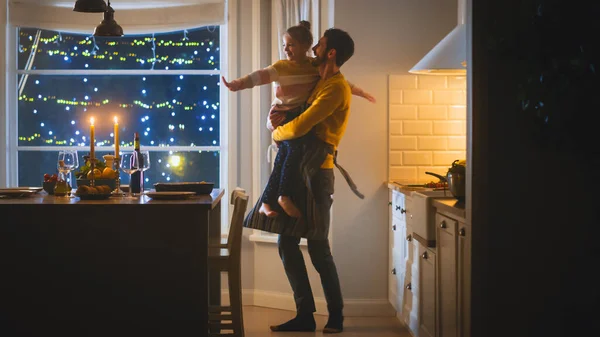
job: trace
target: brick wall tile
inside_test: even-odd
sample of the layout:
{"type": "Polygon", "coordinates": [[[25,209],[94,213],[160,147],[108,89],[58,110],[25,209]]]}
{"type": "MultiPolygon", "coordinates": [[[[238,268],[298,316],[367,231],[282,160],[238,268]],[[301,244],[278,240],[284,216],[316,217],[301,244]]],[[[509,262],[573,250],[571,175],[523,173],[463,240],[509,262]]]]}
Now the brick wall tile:
{"type": "Polygon", "coordinates": [[[391,150],[389,156],[389,163],[391,166],[398,165],[402,165],[402,153],[401,151],[397,151],[391,150]]]}
{"type": "Polygon", "coordinates": [[[418,107],[418,118],[421,120],[444,120],[448,119],[448,106],[444,105],[422,105],[418,107]]]}
{"type": "Polygon", "coordinates": [[[465,105],[451,105],[449,106],[448,107],[448,119],[453,120],[466,120],[467,111],[465,105]]]}
{"type": "Polygon", "coordinates": [[[403,121],[403,135],[431,135],[433,130],[432,121],[403,121]]]}
{"type": "Polygon", "coordinates": [[[465,151],[466,149],[466,136],[449,136],[448,139],[448,150],[458,150],[465,151]]]}
{"type": "Polygon", "coordinates": [[[390,135],[402,135],[402,122],[400,121],[390,121],[389,126],[390,135]]]}
{"type": "Polygon", "coordinates": [[[418,136],[418,145],[417,150],[446,150],[448,147],[448,137],[444,136],[418,136]]]}
{"type": "Polygon", "coordinates": [[[417,137],[411,136],[391,136],[390,139],[390,150],[417,150],[417,137]]]}
{"type": "Polygon", "coordinates": [[[403,95],[402,97],[403,91],[401,90],[390,90],[389,96],[389,100],[390,104],[402,104],[403,102],[403,95]]]}
{"type": "Polygon", "coordinates": [[[466,91],[462,90],[434,90],[433,93],[433,104],[459,105],[466,105],[466,91]]]}
{"type": "Polygon", "coordinates": [[[390,175],[389,180],[402,182],[409,183],[416,181],[417,177],[417,168],[408,166],[390,166],[390,175]]]}
{"type": "Polygon", "coordinates": [[[433,155],[431,151],[414,151],[410,152],[408,151],[403,153],[403,158],[402,160],[404,165],[432,165],[433,161],[433,155]]]}
{"type": "Polygon", "coordinates": [[[417,88],[422,89],[446,89],[447,87],[447,77],[445,76],[435,76],[421,75],[423,76],[418,76],[417,84],[417,88]]]}
{"type": "Polygon", "coordinates": [[[463,151],[433,151],[433,165],[446,166],[449,168],[454,160],[461,159],[466,159],[465,152],[463,151]]]}
{"type": "Polygon", "coordinates": [[[403,104],[432,104],[433,100],[433,92],[430,90],[402,90],[402,100],[403,104]]]}
{"type": "Polygon", "coordinates": [[[418,110],[416,105],[399,105],[393,104],[395,105],[390,105],[390,120],[413,120],[417,119],[417,110],[418,110]]]}
{"type": "Polygon", "coordinates": [[[463,123],[460,121],[433,121],[433,135],[467,135],[464,131],[463,123]]]}
{"type": "Polygon", "coordinates": [[[390,75],[389,80],[389,85],[390,89],[394,90],[401,89],[417,89],[417,75],[390,75]]]}
{"type": "Polygon", "coordinates": [[[466,76],[448,76],[448,88],[455,89],[466,90],[467,84],[466,80],[466,76]]]}

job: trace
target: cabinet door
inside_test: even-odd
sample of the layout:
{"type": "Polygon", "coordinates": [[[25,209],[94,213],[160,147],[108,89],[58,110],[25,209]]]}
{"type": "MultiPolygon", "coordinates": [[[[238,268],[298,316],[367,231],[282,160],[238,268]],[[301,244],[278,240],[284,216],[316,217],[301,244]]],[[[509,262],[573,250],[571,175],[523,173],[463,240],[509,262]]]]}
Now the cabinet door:
{"type": "Polygon", "coordinates": [[[463,223],[459,223],[458,236],[458,292],[459,334],[460,337],[470,337],[470,304],[471,282],[471,238],[470,227],[463,223]]]}
{"type": "Polygon", "coordinates": [[[457,252],[456,241],[457,221],[436,213],[436,225],[437,257],[439,281],[438,293],[439,305],[439,337],[456,337],[458,333],[457,310],[457,252]]]}
{"type": "Polygon", "coordinates": [[[436,337],[436,254],[432,251],[428,250],[425,246],[420,244],[420,249],[419,249],[421,264],[420,262],[419,292],[419,337],[436,337]]]}

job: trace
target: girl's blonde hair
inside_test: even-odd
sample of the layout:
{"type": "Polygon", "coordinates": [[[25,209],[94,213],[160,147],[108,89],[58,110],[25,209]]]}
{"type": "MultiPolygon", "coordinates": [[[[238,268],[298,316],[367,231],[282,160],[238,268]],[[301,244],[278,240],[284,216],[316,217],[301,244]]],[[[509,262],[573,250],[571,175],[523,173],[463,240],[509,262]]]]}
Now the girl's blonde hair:
{"type": "Polygon", "coordinates": [[[291,27],[287,29],[286,34],[295,40],[302,44],[312,46],[313,42],[313,38],[312,34],[310,30],[311,26],[310,22],[303,20],[297,25],[291,27]]]}

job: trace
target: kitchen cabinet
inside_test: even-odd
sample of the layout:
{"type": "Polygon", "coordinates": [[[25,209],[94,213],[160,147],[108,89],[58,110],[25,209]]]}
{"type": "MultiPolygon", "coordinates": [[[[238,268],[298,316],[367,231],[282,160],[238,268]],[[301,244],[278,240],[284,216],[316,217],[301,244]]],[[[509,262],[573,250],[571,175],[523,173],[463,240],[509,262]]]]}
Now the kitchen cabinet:
{"type": "Polygon", "coordinates": [[[419,275],[419,333],[419,337],[435,337],[437,324],[436,317],[436,303],[437,299],[436,288],[436,255],[435,250],[430,249],[419,243],[419,256],[420,260],[419,275]]]}
{"type": "Polygon", "coordinates": [[[418,286],[419,282],[418,255],[418,242],[412,238],[412,234],[411,199],[410,192],[404,193],[396,189],[390,188],[390,203],[391,208],[389,217],[390,221],[389,250],[389,263],[390,267],[388,297],[390,302],[394,307],[397,313],[397,317],[410,329],[414,336],[418,336],[418,286]]]}
{"type": "Polygon", "coordinates": [[[471,255],[470,226],[466,224],[465,219],[450,212],[445,207],[437,207],[436,220],[437,227],[436,231],[437,275],[438,331],[438,337],[470,337],[470,261],[471,255]]]}

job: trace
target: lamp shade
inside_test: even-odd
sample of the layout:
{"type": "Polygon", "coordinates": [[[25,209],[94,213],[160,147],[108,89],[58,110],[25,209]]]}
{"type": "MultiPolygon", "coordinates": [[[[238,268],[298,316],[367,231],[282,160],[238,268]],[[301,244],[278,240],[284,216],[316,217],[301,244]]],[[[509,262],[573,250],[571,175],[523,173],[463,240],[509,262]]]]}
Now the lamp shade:
{"type": "Polygon", "coordinates": [[[114,16],[114,12],[115,12],[111,6],[108,6],[106,11],[104,13],[104,18],[102,22],[96,27],[93,35],[103,37],[119,37],[123,36],[123,30],[121,26],[115,21],[114,16]]]}
{"type": "Polygon", "coordinates": [[[466,51],[467,33],[465,24],[459,24],[443,39],[420,60],[409,72],[415,74],[444,75],[464,75],[466,72],[466,51]]]}
{"type": "Polygon", "coordinates": [[[92,13],[103,13],[107,10],[107,6],[104,0],[77,0],[74,6],[73,11],[77,12],[92,13]]]}

